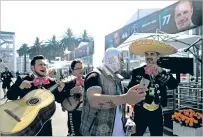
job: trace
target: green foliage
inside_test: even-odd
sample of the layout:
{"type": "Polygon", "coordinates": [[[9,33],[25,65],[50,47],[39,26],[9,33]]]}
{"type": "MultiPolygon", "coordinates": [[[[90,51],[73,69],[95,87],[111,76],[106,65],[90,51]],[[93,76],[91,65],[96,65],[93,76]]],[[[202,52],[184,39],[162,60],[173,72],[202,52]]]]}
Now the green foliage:
{"type": "Polygon", "coordinates": [[[85,29],[79,38],[76,37],[70,27],[65,32],[63,36],[60,40],[57,40],[56,36],[54,34],[49,40],[45,41],[41,41],[39,37],[36,37],[35,41],[34,41],[33,45],[28,46],[28,44],[22,44],[22,45],[17,51],[19,55],[20,56],[24,56],[29,55],[29,57],[31,60],[34,56],[39,55],[44,55],[49,61],[55,59],[55,57],[62,57],[63,59],[65,49],[68,49],[68,51],[72,51],[76,48],[77,48],[81,41],[82,42],[87,42],[91,41],[91,39],[88,35],[87,31],[85,29]]]}

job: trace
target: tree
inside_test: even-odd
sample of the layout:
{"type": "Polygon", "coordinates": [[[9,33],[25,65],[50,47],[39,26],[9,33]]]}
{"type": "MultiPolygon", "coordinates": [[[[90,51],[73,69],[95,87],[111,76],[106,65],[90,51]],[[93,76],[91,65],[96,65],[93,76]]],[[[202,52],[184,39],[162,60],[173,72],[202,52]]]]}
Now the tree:
{"type": "Polygon", "coordinates": [[[67,31],[66,31],[64,36],[61,41],[61,45],[65,51],[65,49],[68,49],[68,51],[72,51],[76,48],[75,45],[75,36],[74,38],[73,33],[71,29],[69,28],[68,27],[67,31]]]}
{"type": "Polygon", "coordinates": [[[37,56],[38,54],[39,56],[42,52],[41,49],[42,49],[41,45],[42,47],[42,40],[41,42],[37,36],[34,44],[37,56]]]}
{"type": "Polygon", "coordinates": [[[46,59],[51,60],[56,58],[54,57],[62,57],[64,56],[64,52],[65,50],[72,51],[78,47],[81,42],[90,42],[94,40],[89,36],[88,35],[87,31],[85,30],[82,32],[80,37],[75,37],[71,29],[69,27],[65,32],[64,36],[63,37],[60,41],[56,40],[56,36],[54,35],[51,39],[44,43],[42,41],[41,42],[37,36],[33,45],[34,46],[31,46],[27,52],[27,54],[29,54],[30,59],[37,55],[44,55],[46,59]]]}
{"type": "Polygon", "coordinates": [[[26,72],[26,63],[27,59],[26,61],[26,56],[28,52],[29,49],[28,44],[25,43],[23,44],[22,45],[19,49],[20,50],[17,50],[18,53],[20,57],[23,56],[24,56],[24,72],[26,72]]]}
{"type": "Polygon", "coordinates": [[[47,43],[46,41],[46,45],[45,49],[46,53],[44,53],[47,58],[49,61],[55,59],[55,57],[59,57],[57,56],[62,57],[63,57],[63,49],[59,41],[56,40],[56,36],[54,35],[50,40],[49,39],[47,43]],[[48,51],[50,52],[47,52],[48,51]]]}
{"type": "Polygon", "coordinates": [[[32,46],[28,52],[29,54],[30,59],[32,59],[34,56],[43,54],[42,49],[43,45],[42,44],[42,40],[41,42],[37,36],[36,39],[33,46],[32,46]]]}
{"type": "Polygon", "coordinates": [[[90,42],[90,39],[86,30],[85,29],[81,35],[82,35],[82,41],[80,42],[90,42]]]}

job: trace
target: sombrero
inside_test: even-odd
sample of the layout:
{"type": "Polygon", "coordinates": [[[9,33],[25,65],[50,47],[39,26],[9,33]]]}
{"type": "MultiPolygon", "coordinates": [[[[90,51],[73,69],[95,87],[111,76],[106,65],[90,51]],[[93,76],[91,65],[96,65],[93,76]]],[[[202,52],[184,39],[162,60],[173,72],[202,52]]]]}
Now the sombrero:
{"type": "Polygon", "coordinates": [[[149,39],[140,39],[138,40],[137,40],[130,44],[129,49],[130,52],[135,54],[138,55],[144,56],[145,52],[149,51],[153,51],[157,52],[161,55],[169,55],[177,53],[177,49],[171,45],[161,41],[149,39]]]}

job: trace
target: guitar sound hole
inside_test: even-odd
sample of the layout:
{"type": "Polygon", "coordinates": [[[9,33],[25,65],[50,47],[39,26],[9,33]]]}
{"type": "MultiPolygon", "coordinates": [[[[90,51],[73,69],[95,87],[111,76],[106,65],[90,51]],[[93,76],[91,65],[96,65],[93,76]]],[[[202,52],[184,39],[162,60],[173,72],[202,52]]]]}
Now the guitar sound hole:
{"type": "Polygon", "coordinates": [[[75,94],[74,97],[76,98],[80,98],[81,96],[81,94],[75,94]]]}
{"type": "Polygon", "coordinates": [[[36,105],[40,103],[40,99],[38,98],[32,98],[27,101],[28,105],[36,105]]]}
{"type": "Polygon", "coordinates": [[[74,99],[79,100],[81,96],[81,94],[74,94],[74,99]]]}

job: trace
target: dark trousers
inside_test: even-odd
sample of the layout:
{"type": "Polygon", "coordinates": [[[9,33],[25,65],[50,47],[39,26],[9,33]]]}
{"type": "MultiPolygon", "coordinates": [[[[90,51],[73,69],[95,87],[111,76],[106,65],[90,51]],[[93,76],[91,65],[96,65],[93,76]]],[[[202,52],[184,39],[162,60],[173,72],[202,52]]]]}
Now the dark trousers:
{"type": "Polygon", "coordinates": [[[82,111],[80,111],[74,110],[76,111],[68,112],[68,132],[70,137],[71,135],[74,136],[82,136],[80,132],[81,117],[81,115],[82,111]]]}
{"type": "Polygon", "coordinates": [[[51,120],[50,120],[46,122],[41,130],[37,135],[38,136],[52,136],[52,127],[51,120]]]}
{"type": "Polygon", "coordinates": [[[4,81],[2,85],[2,88],[5,89],[7,88],[8,90],[10,87],[10,83],[12,82],[9,82],[5,81],[7,82],[4,81]]]}
{"type": "Polygon", "coordinates": [[[145,132],[147,127],[149,128],[150,134],[152,136],[163,136],[163,119],[162,110],[160,106],[159,109],[158,109],[154,111],[149,111],[144,108],[141,106],[135,106],[134,109],[134,120],[136,124],[136,133],[131,136],[143,136],[145,132]]]}

